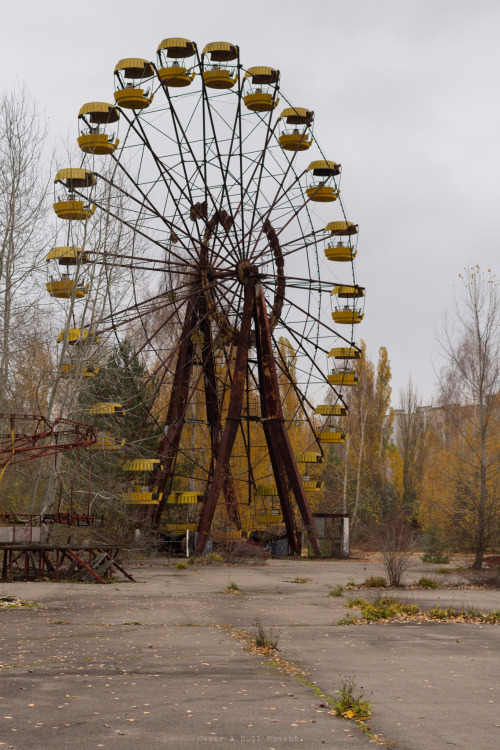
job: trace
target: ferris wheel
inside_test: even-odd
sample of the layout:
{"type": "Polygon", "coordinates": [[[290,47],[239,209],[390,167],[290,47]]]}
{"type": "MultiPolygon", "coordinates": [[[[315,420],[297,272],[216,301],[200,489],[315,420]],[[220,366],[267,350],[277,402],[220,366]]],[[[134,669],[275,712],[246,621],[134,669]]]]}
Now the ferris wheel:
{"type": "MultiPolygon", "coordinates": [[[[53,297],[77,299],[93,293],[85,278],[88,266],[111,261],[92,249],[91,221],[98,215],[123,227],[131,239],[126,250],[116,246],[111,258],[128,276],[121,295],[100,318],[61,333],[66,342],[86,343],[88,353],[98,336],[123,336],[134,327],[136,344],[133,354],[147,361],[149,412],[158,434],[157,456],[128,456],[125,471],[142,473],[129,494],[132,503],[149,506],[147,516],[156,526],[169,504],[196,504],[197,552],[203,551],[221,495],[224,499],[226,516],[236,529],[242,527],[242,508],[251,506],[257,522],[284,522],[291,547],[299,551],[299,528],[306,528],[315,554],[320,551],[307,496],[321,487],[309,478],[308,465],[323,462],[324,445],[345,442],[345,389],[358,383],[361,352],[354,339],[354,328],[363,318],[364,288],[357,284],[354,267],[358,227],[347,218],[341,191],[341,165],[322,150],[316,136],[314,110],[288,101],[282,91],[280,71],[266,66],[244,67],[238,46],[228,42],[209,43],[201,50],[189,39],[169,38],[159,43],[156,60],[125,58],[116,64],[114,103],[90,102],[80,107],[78,144],[83,154],[80,165],[60,170],[55,179],[55,214],[72,225],[66,246],[53,249],[47,259],[55,267],[46,288],[53,297]],[[187,485],[174,491],[187,459],[191,462],[187,485]]],[[[65,377],[96,377],[96,363],[76,364],[65,363],[65,377]]]]}

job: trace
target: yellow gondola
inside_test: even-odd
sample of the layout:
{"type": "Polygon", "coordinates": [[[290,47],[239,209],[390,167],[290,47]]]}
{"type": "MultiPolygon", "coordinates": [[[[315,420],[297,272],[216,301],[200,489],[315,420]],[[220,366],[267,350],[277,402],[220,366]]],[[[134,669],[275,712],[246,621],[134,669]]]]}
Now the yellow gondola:
{"type": "Polygon", "coordinates": [[[332,313],[332,317],[335,322],[341,324],[347,324],[352,325],[361,323],[364,317],[364,313],[362,313],[359,309],[348,307],[350,306],[345,306],[342,308],[336,308],[332,313]]]}
{"type": "Polygon", "coordinates": [[[308,451],[295,456],[297,463],[320,463],[320,464],[324,463],[324,458],[322,454],[317,452],[308,451]]]}
{"type": "Polygon", "coordinates": [[[313,142],[313,138],[310,132],[314,118],[314,113],[306,108],[296,107],[288,107],[282,111],[279,116],[280,128],[279,142],[281,147],[285,150],[290,151],[303,151],[309,149],[313,142]],[[298,125],[303,126],[300,131],[298,125]]]}
{"type": "Polygon", "coordinates": [[[98,155],[108,155],[113,153],[119,145],[119,140],[115,137],[115,133],[108,134],[104,126],[115,123],[119,120],[119,111],[114,105],[103,102],[91,102],[82,106],[78,114],[79,124],[79,130],[78,145],[83,152],[98,155]]]}
{"type": "Polygon", "coordinates": [[[123,468],[124,471],[137,472],[150,472],[154,470],[160,463],[160,459],[156,458],[139,458],[137,459],[131,459],[124,463],[123,468]]]}
{"type": "Polygon", "coordinates": [[[244,92],[243,100],[245,105],[250,111],[257,112],[267,112],[273,110],[279,102],[279,97],[276,97],[276,85],[279,79],[279,72],[270,67],[260,66],[256,66],[248,69],[244,77],[244,92]]]}
{"type": "Polygon", "coordinates": [[[358,384],[360,378],[359,374],[352,370],[342,369],[328,374],[328,380],[331,385],[338,386],[354,386],[358,384]]]}
{"type": "Polygon", "coordinates": [[[306,492],[318,492],[322,490],[324,485],[324,482],[320,480],[310,479],[304,477],[302,481],[303,487],[306,492]]]}
{"type": "Polygon", "coordinates": [[[59,332],[56,343],[60,343],[63,342],[66,335],[68,344],[74,345],[85,341],[95,343],[99,343],[99,338],[94,331],[91,331],[79,329],[70,329],[59,332]]]}
{"type": "Polygon", "coordinates": [[[54,298],[69,299],[73,298],[78,299],[82,299],[87,293],[89,288],[86,284],[78,283],[74,279],[65,278],[63,274],[63,278],[58,280],[52,279],[48,282],[46,282],[46,288],[49,294],[54,298]]]}
{"type": "Polygon", "coordinates": [[[149,107],[153,100],[154,96],[151,92],[150,87],[150,83],[154,73],[153,65],[147,60],[140,58],[126,58],[119,61],[115,67],[114,71],[115,79],[115,90],[114,97],[117,104],[121,107],[127,109],[136,109],[141,110],[149,107]]]}
{"type": "Polygon", "coordinates": [[[146,505],[158,505],[163,496],[163,493],[149,491],[147,487],[143,486],[136,486],[130,490],[122,493],[122,498],[127,504],[146,505]]]}
{"type": "Polygon", "coordinates": [[[188,39],[180,38],[167,38],[161,42],[157,49],[158,65],[158,76],[164,85],[176,88],[189,86],[195,78],[195,70],[191,70],[186,63],[188,58],[194,57],[196,50],[196,44],[188,39]]]}
{"type": "Polygon", "coordinates": [[[339,242],[333,245],[328,245],[324,248],[324,252],[327,259],[331,261],[344,262],[353,261],[357,254],[357,250],[352,246],[339,242]]]}
{"type": "Polygon", "coordinates": [[[346,432],[342,431],[335,427],[331,427],[319,433],[319,439],[321,442],[332,443],[344,443],[346,438],[346,432]]]}
{"type": "Polygon", "coordinates": [[[188,491],[186,492],[176,492],[169,495],[167,499],[167,504],[196,504],[202,501],[203,497],[204,497],[203,493],[192,491],[188,491]]]}
{"type": "Polygon", "coordinates": [[[121,403],[105,402],[100,402],[95,404],[89,408],[89,414],[94,415],[117,415],[121,416],[125,415],[125,411],[121,403]]]}
{"type": "Polygon", "coordinates": [[[125,443],[125,439],[117,439],[110,433],[106,431],[102,433],[100,432],[94,447],[103,450],[119,450],[123,447],[125,443]]]}
{"type": "Polygon", "coordinates": [[[92,364],[85,364],[87,365],[80,364],[76,365],[70,364],[62,364],[61,369],[61,374],[63,378],[79,378],[77,377],[91,378],[95,377],[99,371],[99,367],[92,364]]]}
{"type": "Polygon", "coordinates": [[[202,77],[206,87],[222,90],[232,88],[236,83],[238,79],[237,71],[235,66],[226,67],[222,64],[238,59],[238,47],[228,42],[214,42],[206,45],[202,52],[203,68],[202,77]],[[207,56],[211,62],[204,63],[207,56]]]}
{"type": "Polygon", "coordinates": [[[341,166],[334,161],[322,160],[318,160],[310,163],[307,169],[309,174],[310,185],[307,187],[306,192],[309,199],[314,202],[334,202],[339,196],[341,191],[336,188],[335,183],[332,185],[327,183],[332,182],[334,177],[340,175],[341,166]]]}
{"type": "Polygon", "coordinates": [[[347,406],[340,404],[334,405],[319,405],[315,408],[314,413],[315,415],[333,417],[333,416],[342,417],[347,416],[348,410],[347,406]]]}
{"type": "Polygon", "coordinates": [[[255,495],[260,496],[270,496],[268,497],[278,496],[278,490],[276,486],[272,485],[262,485],[257,487],[255,491],[255,495]]]}
{"type": "Polygon", "coordinates": [[[64,190],[63,194],[56,197],[53,207],[58,218],[70,220],[85,220],[91,217],[95,210],[96,206],[82,199],[74,193],[74,189],[86,189],[95,185],[96,181],[95,175],[91,171],[78,168],[66,168],[58,171],[54,180],[54,186],[62,186],[64,190]]]}

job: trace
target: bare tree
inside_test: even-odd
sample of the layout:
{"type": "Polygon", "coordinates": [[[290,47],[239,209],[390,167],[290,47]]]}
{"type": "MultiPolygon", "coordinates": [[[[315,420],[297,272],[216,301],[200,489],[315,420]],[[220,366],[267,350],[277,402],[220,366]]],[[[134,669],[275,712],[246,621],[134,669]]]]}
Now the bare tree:
{"type": "Polygon", "coordinates": [[[13,357],[22,346],[24,330],[32,330],[34,312],[37,304],[32,275],[43,259],[47,235],[45,227],[47,204],[48,180],[43,177],[42,161],[44,157],[43,148],[46,132],[45,123],[28,92],[22,88],[18,94],[6,93],[0,97],[0,341],[0,404],[4,409],[8,405],[12,378],[13,357]]]}
{"type": "Polygon", "coordinates": [[[500,404],[500,304],[498,281],[490,271],[486,274],[476,266],[463,271],[461,292],[455,299],[451,320],[446,318],[440,341],[445,364],[440,373],[440,401],[446,412],[445,446],[449,454],[448,472],[455,491],[454,524],[475,555],[473,568],[481,568],[486,548],[499,536],[500,500],[497,493],[500,464],[500,442],[499,438],[500,404]]]}

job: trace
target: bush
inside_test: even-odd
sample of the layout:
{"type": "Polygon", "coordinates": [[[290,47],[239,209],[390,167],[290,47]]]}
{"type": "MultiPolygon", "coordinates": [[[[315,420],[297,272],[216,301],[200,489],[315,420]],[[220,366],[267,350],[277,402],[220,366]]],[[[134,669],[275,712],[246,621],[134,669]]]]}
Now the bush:
{"type": "Polygon", "coordinates": [[[342,683],[337,691],[339,697],[335,700],[333,704],[335,712],[338,716],[358,721],[365,721],[371,715],[372,705],[369,701],[365,699],[363,693],[357,693],[356,688],[357,687],[354,681],[350,676],[343,679],[342,683]]]}
{"type": "Polygon", "coordinates": [[[426,589],[435,589],[439,588],[439,584],[437,580],[433,578],[423,576],[417,581],[413,584],[426,589]]]}
{"type": "Polygon", "coordinates": [[[331,597],[339,597],[343,595],[344,587],[341,585],[337,585],[336,587],[329,592],[328,596],[331,597]]]}
{"type": "Polygon", "coordinates": [[[193,556],[188,559],[188,564],[193,566],[196,565],[206,565],[204,566],[212,565],[216,565],[224,562],[223,556],[213,552],[206,555],[200,556],[193,556]]]}
{"type": "Polygon", "coordinates": [[[262,546],[248,539],[240,539],[236,540],[230,539],[226,539],[217,545],[218,552],[223,561],[230,563],[250,561],[253,562],[264,562],[270,557],[270,553],[262,546]]]}
{"type": "Polygon", "coordinates": [[[413,564],[411,558],[418,548],[420,541],[420,534],[400,511],[394,510],[385,520],[384,524],[375,537],[375,541],[381,552],[387,577],[391,587],[400,587],[403,573],[413,564]]]}
{"type": "Polygon", "coordinates": [[[178,562],[175,566],[176,569],[180,570],[187,569],[187,567],[188,567],[186,562],[178,562]]]}
{"type": "Polygon", "coordinates": [[[278,650],[278,642],[280,633],[272,628],[268,630],[264,627],[260,618],[256,618],[253,623],[254,631],[254,642],[257,647],[268,650],[278,650]]]}
{"type": "Polygon", "coordinates": [[[439,552],[435,554],[425,553],[421,558],[423,562],[437,564],[449,564],[450,560],[449,556],[445,554],[439,552]]]}
{"type": "Polygon", "coordinates": [[[445,554],[446,544],[438,527],[433,525],[426,530],[423,537],[423,544],[425,553],[421,558],[423,562],[439,564],[449,564],[449,557],[445,554]]]}
{"type": "Polygon", "coordinates": [[[379,597],[372,603],[360,598],[350,600],[346,605],[347,607],[359,609],[361,610],[362,619],[371,622],[390,619],[399,614],[406,614],[411,615],[419,613],[418,604],[406,603],[392,597],[386,596],[384,597],[379,597]]]}
{"type": "Polygon", "coordinates": [[[369,576],[362,585],[362,586],[366,588],[387,588],[387,579],[382,576],[369,576]]]}

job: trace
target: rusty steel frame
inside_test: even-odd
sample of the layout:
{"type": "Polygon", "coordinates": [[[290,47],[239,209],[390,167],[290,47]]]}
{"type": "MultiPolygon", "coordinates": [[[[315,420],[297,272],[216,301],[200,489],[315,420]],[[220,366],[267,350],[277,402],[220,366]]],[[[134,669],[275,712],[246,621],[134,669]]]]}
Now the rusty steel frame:
{"type": "Polygon", "coordinates": [[[209,491],[202,504],[195,553],[202,554],[209,535],[219,496],[229,471],[229,461],[239,425],[241,421],[252,319],[255,327],[255,339],[260,387],[262,421],[273,472],[275,478],[290,546],[296,555],[300,553],[300,541],[290,498],[289,487],[292,491],[315,554],[320,555],[320,547],[312,516],[284,421],[277,374],[277,370],[267,309],[263,288],[256,274],[249,277],[246,283],[244,305],[234,368],[233,378],[226,422],[209,491]]]}
{"type": "Polygon", "coordinates": [[[0,413],[0,420],[5,420],[9,423],[11,428],[10,432],[0,434],[0,469],[8,466],[77,448],[89,447],[96,442],[98,431],[96,427],[86,423],[60,418],[50,421],[45,416],[37,415],[6,413],[0,413]],[[16,422],[35,422],[36,424],[32,432],[16,432],[16,422]],[[59,441],[66,438],[66,442],[59,441]],[[58,426],[63,429],[57,430],[58,426]]]}

